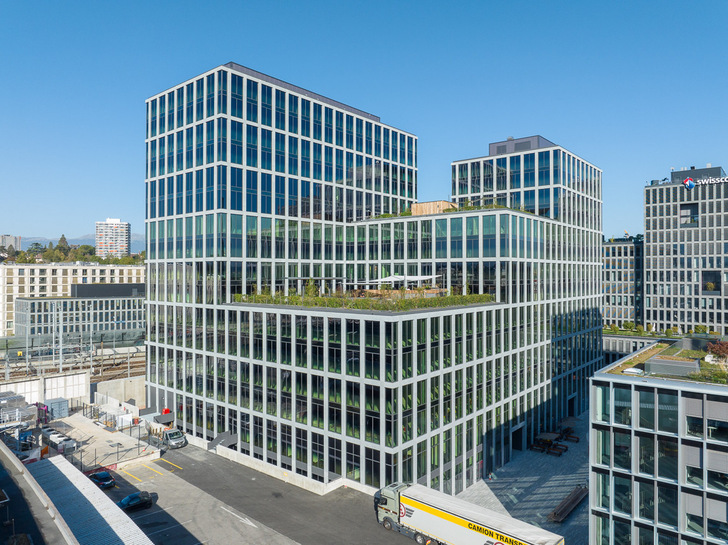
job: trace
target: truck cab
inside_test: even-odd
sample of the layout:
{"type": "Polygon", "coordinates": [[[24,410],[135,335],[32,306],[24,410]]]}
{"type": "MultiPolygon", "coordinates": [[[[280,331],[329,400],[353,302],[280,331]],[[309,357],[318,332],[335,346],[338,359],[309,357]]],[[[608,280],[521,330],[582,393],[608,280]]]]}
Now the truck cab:
{"type": "Polygon", "coordinates": [[[400,491],[408,487],[408,485],[401,483],[393,483],[377,492],[374,499],[378,522],[384,526],[388,530],[394,528],[398,528],[399,524],[400,508],[399,495],[400,491]]]}

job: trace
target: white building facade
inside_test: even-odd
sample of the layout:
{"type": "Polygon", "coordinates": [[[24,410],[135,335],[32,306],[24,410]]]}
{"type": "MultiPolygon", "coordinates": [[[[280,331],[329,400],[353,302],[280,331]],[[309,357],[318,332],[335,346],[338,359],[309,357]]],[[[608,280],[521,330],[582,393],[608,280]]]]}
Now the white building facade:
{"type": "Polygon", "coordinates": [[[15,335],[15,298],[20,297],[67,297],[71,295],[72,284],[121,283],[145,283],[145,267],[141,265],[130,266],[114,265],[101,265],[94,263],[2,264],[0,266],[0,337],[15,335]]]}
{"type": "MultiPolygon", "coordinates": [[[[566,197],[543,214],[494,207],[412,217],[409,208],[416,201],[417,137],[382,123],[377,117],[230,62],[147,100],[147,251],[149,272],[148,403],[160,409],[173,407],[178,427],[206,440],[228,430],[235,435],[234,450],[279,472],[295,471],[299,476],[325,484],[344,478],[375,487],[397,480],[421,482],[449,493],[461,492],[487,471],[508,462],[513,449],[524,449],[536,434],[585,409],[588,377],[601,365],[601,171],[581,160],[549,172],[549,193],[557,187],[566,197]],[[379,279],[392,275],[427,277],[452,293],[491,294],[489,304],[396,312],[261,305],[242,302],[246,293],[297,294],[310,279],[323,291],[344,287],[376,287],[379,279]]],[[[561,156],[562,148],[551,144],[547,151],[561,156]]]]}
{"type": "Polygon", "coordinates": [[[728,180],[722,167],[709,167],[674,171],[666,182],[655,180],[645,187],[645,324],[661,332],[671,327],[681,334],[692,332],[714,332],[724,335],[728,333],[728,215],[728,180]]]}
{"type": "MultiPolygon", "coordinates": [[[[590,437],[590,543],[601,545],[719,545],[728,542],[728,386],[687,379],[633,375],[623,372],[625,365],[636,353],[619,360],[594,376],[591,381],[590,437]]],[[[650,350],[654,344],[640,350],[650,350]]]]}

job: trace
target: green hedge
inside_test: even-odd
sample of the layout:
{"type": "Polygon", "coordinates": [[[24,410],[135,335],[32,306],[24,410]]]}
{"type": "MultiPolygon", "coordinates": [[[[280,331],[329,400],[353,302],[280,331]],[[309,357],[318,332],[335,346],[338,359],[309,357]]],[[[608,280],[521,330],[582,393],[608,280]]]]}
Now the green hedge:
{"type": "Polygon", "coordinates": [[[427,308],[436,308],[490,303],[496,301],[491,294],[452,295],[426,298],[422,297],[381,299],[377,298],[363,297],[358,298],[341,296],[302,296],[294,295],[290,296],[259,294],[257,295],[235,295],[234,302],[312,307],[357,309],[362,310],[389,311],[404,311],[427,308]]]}

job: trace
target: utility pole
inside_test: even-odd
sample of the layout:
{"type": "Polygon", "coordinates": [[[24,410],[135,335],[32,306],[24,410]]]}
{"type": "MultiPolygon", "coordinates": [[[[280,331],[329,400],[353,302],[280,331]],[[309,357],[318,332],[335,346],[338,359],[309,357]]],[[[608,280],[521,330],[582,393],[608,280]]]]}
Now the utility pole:
{"type": "Polygon", "coordinates": [[[59,353],[59,372],[63,372],[63,342],[62,309],[60,308],[58,309],[59,317],[58,323],[59,331],[60,344],[59,353]]]}

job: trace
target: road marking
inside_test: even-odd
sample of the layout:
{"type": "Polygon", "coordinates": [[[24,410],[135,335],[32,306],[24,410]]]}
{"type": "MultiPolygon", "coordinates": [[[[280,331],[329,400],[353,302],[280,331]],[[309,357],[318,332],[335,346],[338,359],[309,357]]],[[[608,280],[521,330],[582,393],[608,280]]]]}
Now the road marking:
{"type": "Polygon", "coordinates": [[[190,520],[170,526],[147,534],[145,535],[150,536],[170,529],[178,526],[182,526],[192,521],[191,518],[190,520]]]}
{"type": "Polygon", "coordinates": [[[255,528],[257,528],[257,526],[248,519],[243,517],[241,517],[223,506],[220,508],[231,514],[237,518],[245,524],[246,524],[255,528]]]}
{"type": "Polygon", "coordinates": [[[181,470],[182,468],[179,466],[162,458],[161,458],[157,460],[163,461],[181,470]]]}
{"type": "Polygon", "coordinates": [[[133,517],[129,517],[133,519],[131,520],[136,520],[141,518],[158,514],[158,513],[166,511],[169,508],[164,508],[166,509],[160,509],[151,513],[149,513],[133,517]]]}
{"type": "Polygon", "coordinates": [[[120,470],[124,473],[132,477],[137,480],[137,481],[142,482],[142,479],[139,478],[134,475],[131,474],[124,470],[120,470]]]}
{"type": "Polygon", "coordinates": [[[163,476],[164,475],[163,473],[156,470],[145,464],[141,464],[145,467],[149,469],[158,474],[163,476]]]}

